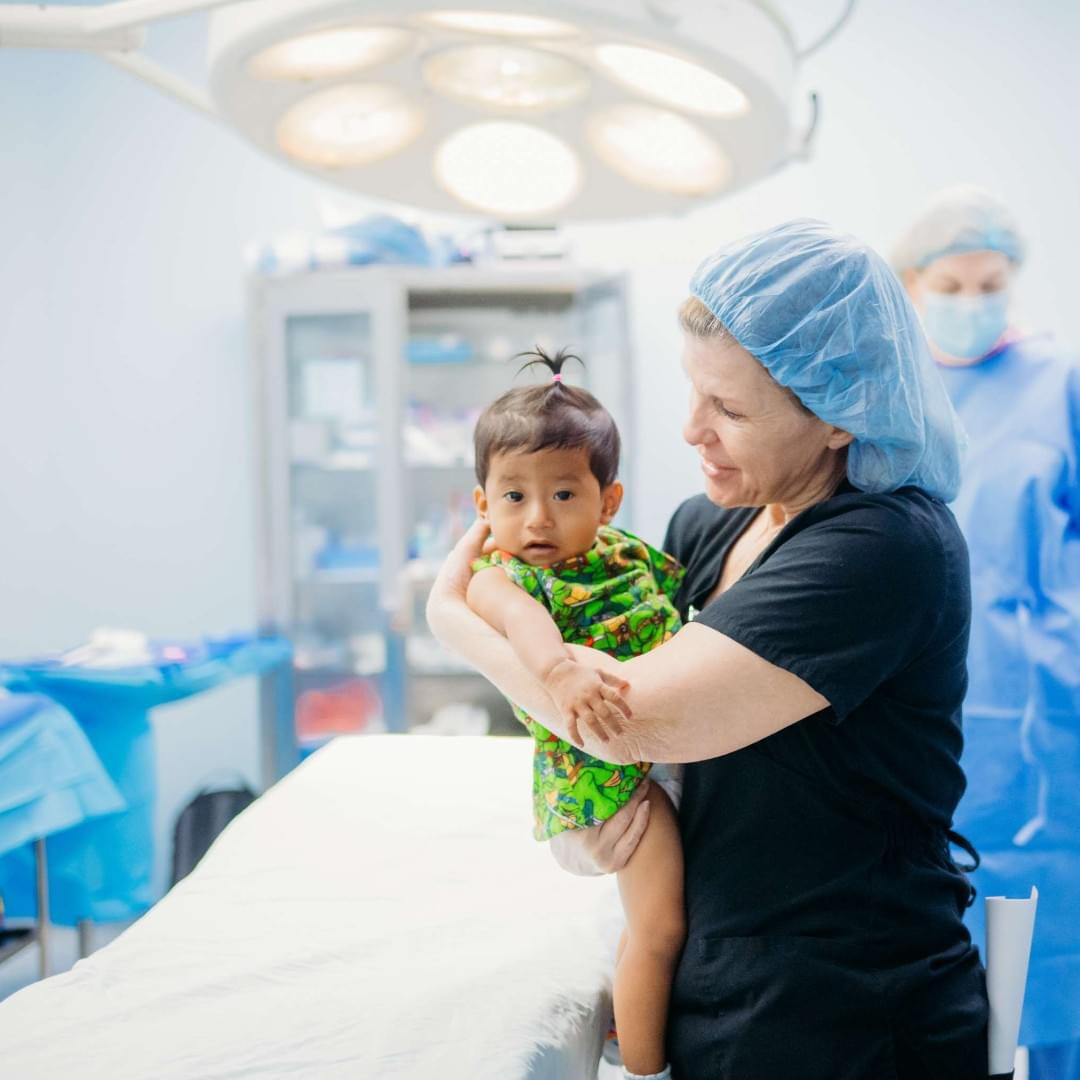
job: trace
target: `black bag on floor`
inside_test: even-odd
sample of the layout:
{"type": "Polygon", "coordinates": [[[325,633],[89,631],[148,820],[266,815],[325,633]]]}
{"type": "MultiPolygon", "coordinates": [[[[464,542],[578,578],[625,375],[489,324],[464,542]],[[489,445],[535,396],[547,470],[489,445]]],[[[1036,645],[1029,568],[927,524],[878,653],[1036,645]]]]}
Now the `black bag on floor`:
{"type": "Polygon", "coordinates": [[[190,873],[228,823],[255,800],[256,794],[245,784],[239,787],[214,790],[203,789],[187,804],[178,816],[174,828],[171,886],[175,884],[190,873]]]}

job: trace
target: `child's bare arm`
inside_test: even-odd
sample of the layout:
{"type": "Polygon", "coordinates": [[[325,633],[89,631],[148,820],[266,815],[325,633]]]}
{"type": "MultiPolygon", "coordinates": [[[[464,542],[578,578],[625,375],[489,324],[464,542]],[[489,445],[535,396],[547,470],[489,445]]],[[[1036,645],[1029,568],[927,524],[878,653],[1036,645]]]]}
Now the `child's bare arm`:
{"type": "Polygon", "coordinates": [[[535,677],[544,683],[558,663],[570,661],[570,654],[559,630],[545,608],[509,579],[500,567],[493,566],[473,574],[467,593],[467,602],[470,608],[507,637],[520,660],[535,677]]]}
{"type": "Polygon", "coordinates": [[[580,744],[579,721],[590,721],[597,714],[602,721],[610,715],[618,695],[593,668],[575,662],[556,625],[544,607],[511,581],[497,565],[473,574],[467,593],[467,603],[472,610],[508,639],[521,662],[548,690],[560,712],[568,722],[571,741],[580,744]]]}

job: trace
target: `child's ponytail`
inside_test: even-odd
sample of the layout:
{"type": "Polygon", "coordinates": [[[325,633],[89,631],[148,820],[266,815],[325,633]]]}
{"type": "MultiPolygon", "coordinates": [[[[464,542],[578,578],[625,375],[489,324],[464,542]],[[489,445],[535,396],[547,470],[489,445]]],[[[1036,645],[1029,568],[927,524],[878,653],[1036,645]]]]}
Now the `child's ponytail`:
{"type": "Polygon", "coordinates": [[[478,484],[485,487],[490,462],[494,454],[506,451],[535,452],[550,449],[586,448],[590,467],[602,489],[616,480],[620,450],[619,432],[611,415],[586,388],[563,381],[563,369],[568,360],[575,360],[584,367],[584,362],[576,355],[562,348],[553,358],[538,346],[534,350],[517,353],[514,358],[527,358],[518,374],[537,364],[543,364],[552,376],[549,382],[517,387],[505,393],[485,409],[478,420],[474,434],[475,465],[478,484]]]}
{"type": "Polygon", "coordinates": [[[562,369],[567,361],[574,360],[584,366],[581,358],[565,349],[560,349],[554,357],[549,356],[538,344],[534,350],[517,353],[514,358],[533,357],[518,370],[519,375],[528,368],[536,364],[545,364],[552,373],[552,379],[547,389],[548,393],[552,393],[563,386],[562,369]]]}

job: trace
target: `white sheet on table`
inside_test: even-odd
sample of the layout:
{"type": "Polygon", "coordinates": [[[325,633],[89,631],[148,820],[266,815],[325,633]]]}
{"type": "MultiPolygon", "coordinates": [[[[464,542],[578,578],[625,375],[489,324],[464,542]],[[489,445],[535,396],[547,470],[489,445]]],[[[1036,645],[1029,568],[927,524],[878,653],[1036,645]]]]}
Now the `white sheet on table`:
{"type": "Polygon", "coordinates": [[[441,1078],[576,1080],[594,1076],[610,1005],[610,964],[621,919],[615,881],[566,875],[530,834],[530,743],[523,739],[370,736],[338,739],[306,762],[230,825],[195,872],[128,931],[70,971],[27,988],[0,1005],[0,1043],[4,1077],[126,1080],[257,1077],[441,1078]]]}

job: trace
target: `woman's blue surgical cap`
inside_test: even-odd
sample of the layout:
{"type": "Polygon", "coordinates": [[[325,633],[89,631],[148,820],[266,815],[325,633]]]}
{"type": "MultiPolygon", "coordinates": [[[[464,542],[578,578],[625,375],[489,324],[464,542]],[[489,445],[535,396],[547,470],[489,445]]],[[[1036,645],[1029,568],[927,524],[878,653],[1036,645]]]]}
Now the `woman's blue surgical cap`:
{"type": "Polygon", "coordinates": [[[690,288],[745,350],[757,358],[776,381],[793,391],[810,412],[855,436],[848,452],[847,473],[852,485],[867,492],[884,492],[912,484],[947,502],[958,491],[963,434],[934,364],[916,314],[904,290],[884,260],[865,244],[818,221],[800,218],[733,243],[707,258],[694,273],[690,288]]]}
{"type": "Polygon", "coordinates": [[[974,251],[990,250],[1003,253],[1017,266],[1024,260],[1024,243],[1012,214],[1004,203],[991,193],[972,185],[958,185],[939,192],[909,228],[894,250],[891,261],[897,273],[901,274],[910,269],[921,270],[938,258],[974,251]]]}

